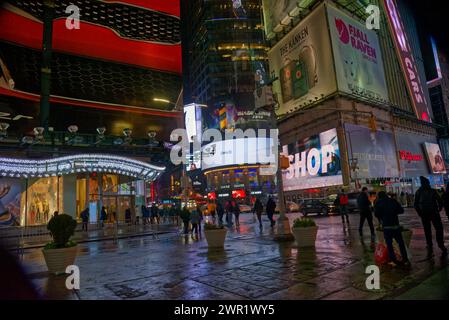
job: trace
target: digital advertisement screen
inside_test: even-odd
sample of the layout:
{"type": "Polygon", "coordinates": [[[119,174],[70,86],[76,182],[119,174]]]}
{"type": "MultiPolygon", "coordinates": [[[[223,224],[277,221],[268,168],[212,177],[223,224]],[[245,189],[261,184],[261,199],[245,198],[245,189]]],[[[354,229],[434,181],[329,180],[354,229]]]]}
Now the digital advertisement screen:
{"type": "Polygon", "coordinates": [[[339,143],[336,129],[331,129],[326,131],[284,146],[283,145],[282,154],[289,157],[290,163],[290,167],[286,170],[282,170],[284,191],[289,191],[325,187],[339,185],[343,184],[339,143]]]}
{"type": "Polygon", "coordinates": [[[435,143],[430,143],[426,142],[423,144],[426,152],[428,163],[432,173],[435,174],[442,174],[447,172],[446,169],[439,145],[435,143]]]}
{"type": "Polygon", "coordinates": [[[202,147],[202,169],[204,170],[219,167],[244,164],[263,164],[274,163],[277,161],[276,156],[276,152],[273,152],[274,143],[272,138],[238,138],[240,139],[224,140],[217,142],[210,143],[202,147]]]}

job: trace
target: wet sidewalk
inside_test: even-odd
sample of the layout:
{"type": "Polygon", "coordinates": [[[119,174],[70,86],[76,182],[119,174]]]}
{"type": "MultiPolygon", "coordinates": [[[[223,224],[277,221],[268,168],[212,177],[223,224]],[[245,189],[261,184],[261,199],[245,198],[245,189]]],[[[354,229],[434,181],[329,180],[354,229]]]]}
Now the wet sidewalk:
{"type": "MultiPolygon", "coordinates": [[[[56,299],[255,299],[412,299],[427,295],[435,299],[447,299],[449,279],[446,262],[437,257],[433,260],[426,260],[424,233],[417,216],[411,209],[401,219],[403,225],[413,229],[414,233],[410,247],[412,266],[410,270],[398,268],[382,268],[380,278],[381,290],[368,290],[365,285],[366,277],[365,270],[368,265],[374,264],[374,248],[370,247],[369,232],[366,225],[364,242],[360,241],[358,234],[358,214],[350,215],[350,228],[343,228],[340,216],[314,218],[319,227],[316,249],[296,249],[293,243],[280,243],[273,241],[273,234],[264,215],[264,229],[260,231],[251,214],[242,214],[240,229],[229,229],[224,252],[208,251],[205,238],[194,239],[190,236],[179,235],[176,227],[157,237],[142,236],[133,238],[82,243],[77,261],[81,274],[81,289],[76,292],[68,292],[65,288],[65,277],[48,276],[40,248],[25,250],[22,261],[30,277],[41,293],[56,299]]],[[[449,223],[443,216],[446,234],[446,242],[449,246],[449,223]]],[[[288,214],[291,222],[299,214],[288,214]]],[[[435,247],[435,253],[439,255],[439,250],[435,247]]]]}

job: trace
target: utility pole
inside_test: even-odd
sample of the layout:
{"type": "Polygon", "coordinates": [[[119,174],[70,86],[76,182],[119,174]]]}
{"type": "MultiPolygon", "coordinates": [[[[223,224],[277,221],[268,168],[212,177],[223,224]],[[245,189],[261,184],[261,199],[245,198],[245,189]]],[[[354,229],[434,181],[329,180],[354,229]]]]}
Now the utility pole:
{"type": "Polygon", "coordinates": [[[51,79],[52,47],[53,25],[53,21],[55,13],[55,0],[44,0],[43,13],[43,21],[44,25],[43,32],[42,55],[41,74],[41,86],[40,109],[40,125],[45,129],[45,133],[48,129],[49,123],[50,95],[51,79]]]}

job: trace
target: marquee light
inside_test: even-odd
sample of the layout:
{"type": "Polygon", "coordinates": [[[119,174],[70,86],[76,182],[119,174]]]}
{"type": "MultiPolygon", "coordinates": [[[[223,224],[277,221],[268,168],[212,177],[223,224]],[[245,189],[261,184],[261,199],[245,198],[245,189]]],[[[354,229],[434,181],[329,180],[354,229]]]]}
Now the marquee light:
{"type": "Polygon", "coordinates": [[[140,161],[128,158],[113,155],[91,154],[82,154],[43,160],[31,160],[8,158],[0,157],[0,176],[20,177],[20,175],[28,177],[37,177],[61,175],[65,175],[77,172],[105,172],[114,173],[119,172],[124,175],[137,178],[144,180],[154,180],[164,172],[165,168],[153,165],[140,161]]]}

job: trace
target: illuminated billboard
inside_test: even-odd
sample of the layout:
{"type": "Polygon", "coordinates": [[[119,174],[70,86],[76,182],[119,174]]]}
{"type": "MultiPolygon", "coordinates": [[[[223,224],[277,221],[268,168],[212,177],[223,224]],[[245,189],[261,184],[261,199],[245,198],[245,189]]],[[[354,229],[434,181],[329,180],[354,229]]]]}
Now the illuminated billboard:
{"type": "MultiPolygon", "coordinates": [[[[193,103],[185,106],[184,105],[185,127],[189,143],[193,143],[195,138],[197,141],[201,141],[202,137],[202,113],[201,106],[193,103]]],[[[186,170],[190,171],[202,168],[201,167],[201,151],[194,151],[193,154],[189,153],[187,155],[187,161],[186,170]]]]}
{"type": "Polygon", "coordinates": [[[327,14],[337,77],[338,90],[345,93],[361,95],[366,98],[373,99],[384,102],[388,100],[388,94],[380,46],[377,34],[374,30],[368,30],[365,25],[360,23],[346,14],[330,5],[328,5],[327,14]]]}
{"type": "Polygon", "coordinates": [[[327,29],[323,27],[326,23],[325,9],[324,5],[322,5],[304,19],[270,50],[268,54],[271,72],[275,74],[280,80],[273,83],[273,92],[277,95],[280,106],[278,113],[283,114],[310,101],[314,101],[324,95],[328,95],[334,93],[337,89],[335,78],[333,75],[335,71],[332,60],[330,41],[327,29]]]}
{"type": "Polygon", "coordinates": [[[428,162],[430,169],[433,174],[441,174],[446,173],[445,163],[444,162],[439,145],[435,143],[432,143],[426,142],[423,144],[426,152],[428,162]]]}
{"type": "Polygon", "coordinates": [[[402,69],[414,110],[418,118],[431,123],[431,113],[424,89],[413,53],[398,9],[395,0],[384,0],[384,4],[386,11],[390,27],[390,29],[394,39],[397,53],[402,69]]]}
{"type": "Polygon", "coordinates": [[[327,3],[323,3],[306,17],[269,51],[268,55],[271,71],[280,80],[273,83],[273,91],[278,98],[280,107],[277,112],[281,114],[303,107],[337,92],[341,92],[381,102],[389,101],[379,41],[376,32],[367,29],[364,25],[327,3]]]}
{"type": "Polygon", "coordinates": [[[329,130],[284,146],[283,145],[282,154],[290,159],[290,167],[282,172],[284,191],[290,191],[333,186],[344,184],[341,169],[340,151],[336,128],[329,130]]]}
{"type": "Polygon", "coordinates": [[[272,138],[263,138],[251,137],[247,138],[229,139],[210,143],[202,147],[202,169],[205,170],[220,167],[247,164],[261,164],[276,163],[276,153],[273,152],[274,144],[272,138]]]}
{"type": "Polygon", "coordinates": [[[284,26],[289,25],[290,22],[293,16],[296,16],[299,12],[300,8],[306,8],[310,6],[315,0],[263,0],[264,24],[268,40],[272,38],[276,35],[275,34],[282,31],[284,26]]]}

